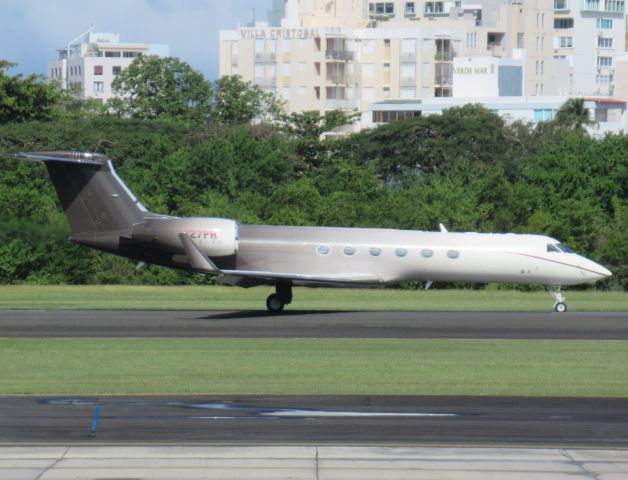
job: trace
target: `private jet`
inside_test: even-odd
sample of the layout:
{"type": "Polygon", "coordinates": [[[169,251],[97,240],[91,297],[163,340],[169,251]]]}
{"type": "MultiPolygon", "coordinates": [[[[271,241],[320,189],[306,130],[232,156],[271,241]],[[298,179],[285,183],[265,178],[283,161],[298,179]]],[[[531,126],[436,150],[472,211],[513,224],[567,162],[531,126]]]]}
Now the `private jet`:
{"type": "Polygon", "coordinates": [[[434,282],[499,282],[520,284],[547,285],[555,300],[555,312],[564,312],[568,309],[560,287],[596,282],[612,275],[608,269],[574,252],[556,239],[540,235],[505,233],[450,232],[441,224],[438,231],[413,231],[392,229],[247,225],[225,218],[181,218],[149,212],[118,176],[110,159],[103,154],[71,151],[13,153],[13,159],[44,161],[70,225],[72,242],[142,262],[206,274],[225,284],[246,287],[271,284],[276,290],[265,300],[269,312],[280,312],[293,300],[293,286],[328,287],[384,287],[410,281],[426,282],[426,289],[434,282]]]}

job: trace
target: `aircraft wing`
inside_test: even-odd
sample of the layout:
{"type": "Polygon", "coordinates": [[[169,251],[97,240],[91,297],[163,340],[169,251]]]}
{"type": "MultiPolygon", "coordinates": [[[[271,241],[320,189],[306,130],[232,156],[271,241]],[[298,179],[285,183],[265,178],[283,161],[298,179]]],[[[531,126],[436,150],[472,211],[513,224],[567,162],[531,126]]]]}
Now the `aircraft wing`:
{"type": "Polygon", "coordinates": [[[257,280],[261,282],[270,282],[276,280],[290,280],[299,284],[324,285],[355,284],[381,284],[380,278],[375,275],[368,273],[335,274],[323,275],[318,274],[316,275],[261,271],[235,270],[221,270],[204,254],[187,234],[179,233],[179,237],[185,250],[190,265],[194,271],[218,277],[223,277],[227,283],[236,283],[240,279],[246,279],[257,280]]]}

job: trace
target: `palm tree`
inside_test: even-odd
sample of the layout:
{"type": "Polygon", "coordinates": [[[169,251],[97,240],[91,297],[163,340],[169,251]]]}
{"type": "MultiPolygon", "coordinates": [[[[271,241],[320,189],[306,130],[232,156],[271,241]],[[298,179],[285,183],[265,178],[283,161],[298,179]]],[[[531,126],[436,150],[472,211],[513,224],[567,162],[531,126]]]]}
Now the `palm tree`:
{"type": "Polygon", "coordinates": [[[595,123],[590,116],[590,111],[584,104],[584,98],[570,98],[560,107],[555,116],[555,121],[560,125],[580,129],[585,128],[583,127],[595,123]]]}

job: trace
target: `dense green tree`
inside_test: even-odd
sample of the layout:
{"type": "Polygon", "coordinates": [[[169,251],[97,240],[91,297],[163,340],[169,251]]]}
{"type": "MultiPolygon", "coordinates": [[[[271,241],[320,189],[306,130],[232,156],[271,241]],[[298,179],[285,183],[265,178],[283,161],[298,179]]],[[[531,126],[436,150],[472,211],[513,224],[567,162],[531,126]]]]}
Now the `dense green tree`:
{"type": "Polygon", "coordinates": [[[58,114],[58,103],[61,97],[61,92],[57,84],[47,84],[42,76],[32,75],[25,78],[20,74],[13,76],[7,75],[7,70],[17,64],[0,59],[0,124],[23,122],[34,120],[51,120],[58,114]]]}
{"type": "Polygon", "coordinates": [[[200,72],[194,70],[189,64],[173,57],[164,58],[150,55],[136,58],[112,83],[112,90],[120,97],[109,100],[108,106],[115,114],[140,119],[160,119],[184,121],[197,125],[206,123],[210,116],[212,104],[212,88],[200,72]]]}
{"type": "Polygon", "coordinates": [[[319,136],[331,126],[317,114],[293,115],[293,124],[209,124],[202,127],[191,122],[132,119],[98,115],[62,115],[53,122],[35,121],[0,125],[0,282],[67,283],[149,283],[160,284],[208,282],[208,278],[150,266],[138,270],[131,261],[85,249],[67,242],[68,228],[44,165],[2,158],[2,152],[44,149],[97,150],[111,156],[122,177],[149,209],[166,214],[231,217],[246,223],[380,227],[434,230],[441,221],[452,231],[511,231],[552,235],[611,269],[615,276],[597,287],[628,288],[628,205],[628,136],[610,134],[599,140],[588,135],[584,129],[561,126],[549,122],[533,125],[522,122],[507,124],[487,109],[471,105],[436,115],[399,122],[332,141],[321,140],[319,136]],[[303,138],[314,143],[301,145],[303,138]]]}
{"type": "Polygon", "coordinates": [[[287,132],[294,141],[298,162],[294,167],[300,172],[308,171],[320,166],[328,152],[328,145],[322,142],[323,134],[333,134],[335,129],[349,125],[357,119],[358,113],[348,113],[337,109],[332,111],[327,111],[323,116],[317,111],[295,112],[283,115],[281,120],[283,130],[287,132]]]}
{"type": "Polygon", "coordinates": [[[214,91],[212,121],[218,124],[229,125],[236,125],[249,124],[253,122],[265,122],[272,123],[278,120],[282,111],[282,104],[273,93],[265,91],[257,85],[243,81],[241,77],[237,76],[223,76],[214,83],[214,91]]]}

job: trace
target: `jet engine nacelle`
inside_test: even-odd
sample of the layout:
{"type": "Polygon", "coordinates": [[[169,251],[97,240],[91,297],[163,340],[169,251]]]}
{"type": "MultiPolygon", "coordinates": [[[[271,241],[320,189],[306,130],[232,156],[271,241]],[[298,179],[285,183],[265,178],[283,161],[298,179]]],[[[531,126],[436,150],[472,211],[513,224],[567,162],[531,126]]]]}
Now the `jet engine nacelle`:
{"type": "Polygon", "coordinates": [[[209,257],[225,257],[237,254],[239,235],[239,223],[233,220],[218,218],[160,218],[158,219],[150,220],[134,226],[132,236],[134,241],[147,244],[157,248],[182,249],[180,235],[184,234],[191,238],[201,251],[209,257]]]}

